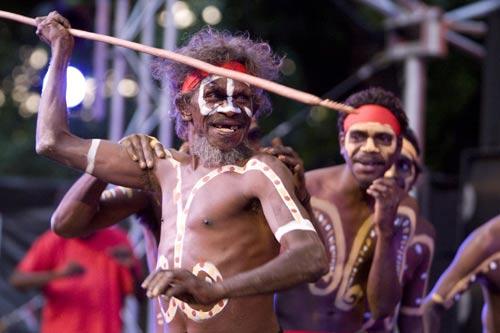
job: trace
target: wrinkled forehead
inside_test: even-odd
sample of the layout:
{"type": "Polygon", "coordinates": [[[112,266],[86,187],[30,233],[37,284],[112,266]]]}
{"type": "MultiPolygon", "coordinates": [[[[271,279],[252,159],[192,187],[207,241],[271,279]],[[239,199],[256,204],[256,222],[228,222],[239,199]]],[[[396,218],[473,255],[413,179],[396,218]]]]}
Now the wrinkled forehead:
{"type": "Polygon", "coordinates": [[[204,90],[208,88],[217,88],[226,90],[231,89],[239,91],[245,91],[249,93],[251,92],[251,88],[249,84],[238,81],[228,78],[220,76],[214,75],[209,75],[201,81],[200,89],[204,90]]]}
{"type": "Polygon", "coordinates": [[[360,122],[351,125],[348,130],[347,135],[352,132],[356,131],[357,132],[363,132],[371,136],[375,135],[376,134],[389,134],[393,136],[396,136],[396,134],[391,126],[387,124],[383,124],[378,122],[360,122]]]}

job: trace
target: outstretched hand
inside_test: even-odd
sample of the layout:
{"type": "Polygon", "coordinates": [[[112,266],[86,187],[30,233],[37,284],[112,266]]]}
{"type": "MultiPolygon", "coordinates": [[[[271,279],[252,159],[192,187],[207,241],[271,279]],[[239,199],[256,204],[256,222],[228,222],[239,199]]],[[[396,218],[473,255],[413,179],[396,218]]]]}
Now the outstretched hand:
{"type": "Polygon", "coordinates": [[[138,162],[141,169],[154,169],[154,164],[155,158],[165,159],[166,155],[166,150],[159,140],[154,137],[142,134],[132,134],[125,137],[118,142],[125,147],[127,152],[129,156],[133,161],[138,162]]]}
{"type": "Polygon", "coordinates": [[[375,180],[369,187],[366,192],[375,199],[374,216],[374,224],[379,231],[387,235],[393,235],[396,231],[394,221],[396,217],[398,207],[401,200],[403,198],[404,192],[397,184],[396,180],[393,178],[386,178],[382,177],[375,180]]]}
{"type": "Polygon", "coordinates": [[[146,295],[151,298],[163,295],[167,297],[175,297],[187,303],[203,305],[210,305],[222,299],[222,291],[218,284],[207,282],[204,278],[193,275],[190,271],[183,269],[173,269],[171,270],[157,269],[146,278],[141,286],[146,290],[146,295]]]}
{"type": "Polygon", "coordinates": [[[261,152],[273,155],[285,164],[293,174],[297,197],[304,206],[309,200],[310,196],[306,188],[304,173],[305,173],[303,162],[297,153],[290,146],[285,146],[280,137],[275,137],[271,143],[271,147],[267,147],[261,148],[261,152]]]}

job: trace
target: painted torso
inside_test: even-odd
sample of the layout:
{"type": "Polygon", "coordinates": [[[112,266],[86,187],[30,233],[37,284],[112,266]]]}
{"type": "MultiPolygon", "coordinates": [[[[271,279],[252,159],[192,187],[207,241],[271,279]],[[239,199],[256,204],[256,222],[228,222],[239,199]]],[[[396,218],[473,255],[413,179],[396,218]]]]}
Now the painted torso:
{"type": "MultiPolygon", "coordinates": [[[[254,159],[249,160],[245,166],[226,166],[211,170],[203,169],[193,170],[190,164],[169,157],[164,163],[158,165],[158,172],[166,177],[160,178],[162,189],[169,189],[162,192],[163,210],[159,256],[157,266],[165,269],[174,268],[184,268],[213,282],[262,265],[277,256],[279,252],[279,246],[265,218],[258,200],[245,196],[243,188],[246,177],[251,177],[257,173],[264,174],[280,192],[279,181],[273,177],[266,165],[254,159]]],[[[162,297],[158,297],[163,313],[161,321],[167,324],[170,332],[278,332],[278,325],[273,310],[273,296],[270,294],[223,300],[211,306],[198,307],[189,305],[174,298],[167,302],[162,297]]]]}
{"type": "MultiPolygon", "coordinates": [[[[307,187],[312,196],[311,203],[330,257],[330,272],[314,284],[304,284],[277,295],[277,312],[280,322],[284,329],[298,329],[322,332],[357,332],[365,329],[373,324],[371,320],[366,298],[366,286],[376,241],[376,235],[372,223],[372,209],[365,203],[358,201],[356,205],[335,187],[336,181],[340,176],[342,166],[313,171],[306,175],[307,187]]],[[[401,249],[399,266],[404,267],[404,251],[414,231],[415,220],[413,212],[401,206],[395,223],[401,228],[400,237],[401,249]]]]}
{"type": "Polygon", "coordinates": [[[402,280],[403,295],[400,303],[394,312],[394,316],[378,321],[371,326],[369,331],[374,331],[379,332],[383,331],[388,332],[393,332],[396,322],[397,317],[399,316],[398,330],[403,333],[408,329],[416,325],[415,321],[418,321],[418,325],[422,324],[422,316],[421,305],[427,293],[428,289],[429,272],[434,252],[435,232],[434,228],[429,222],[422,218],[418,218],[415,232],[406,249],[406,258],[402,280]]]}

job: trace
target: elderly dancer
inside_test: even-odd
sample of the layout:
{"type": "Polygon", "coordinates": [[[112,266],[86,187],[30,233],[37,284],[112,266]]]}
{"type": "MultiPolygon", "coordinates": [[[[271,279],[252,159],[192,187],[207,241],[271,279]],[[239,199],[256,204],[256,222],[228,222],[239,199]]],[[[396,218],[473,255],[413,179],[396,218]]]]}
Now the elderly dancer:
{"type": "MultiPolygon", "coordinates": [[[[279,332],[279,327],[273,311],[272,292],[306,281],[313,281],[326,271],[326,255],[306,212],[295,196],[290,171],[275,158],[267,155],[253,155],[245,141],[252,116],[269,108],[268,101],[262,91],[237,81],[207,74],[178,64],[163,63],[157,73],[164,73],[175,94],[177,135],[189,142],[190,155],[169,149],[166,160],[158,160],[153,170],[143,170],[127,156],[126,148],[105,140],[85,140],[70,134],[67,125],[65,98],[65,72],[73,46],[73,38],[68,34],[69,23],[55,11],[47,17],[38,19],[37,33],[52,47],[52,58],[49,69],[47,87],[42,96],[37,127],[37,152],[67,165],[87,172],[105,181],[133,188],[161,191],[162,201],[161,235],[157,268],[142,284],[150,297],[158,297],[164,318],[172,332],[279,332]]],[[[206,30],[194,36],[180,52],[225,67],[263,77],[273,76],[276,72],[277,62],[267,44],[255,43],[244,37],[235,37],[206,30]]]]}

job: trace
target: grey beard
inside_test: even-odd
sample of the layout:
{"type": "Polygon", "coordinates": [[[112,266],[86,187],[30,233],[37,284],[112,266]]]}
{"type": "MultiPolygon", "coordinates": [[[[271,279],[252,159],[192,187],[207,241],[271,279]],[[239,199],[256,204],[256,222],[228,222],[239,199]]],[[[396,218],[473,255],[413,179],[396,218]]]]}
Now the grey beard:
{"type": "Polygon", "coordinates": [[[240,145],[229,151],[223,151],[211,145],[206,137],[202,136],[194,135],[194,141],[190,149],[192,154],[198,156],[202,164],[206,167],[217,167],[225,165],[238,164],[238,163],[251,157],[253,152],[248,146],[246,140],[240,145]]]}

